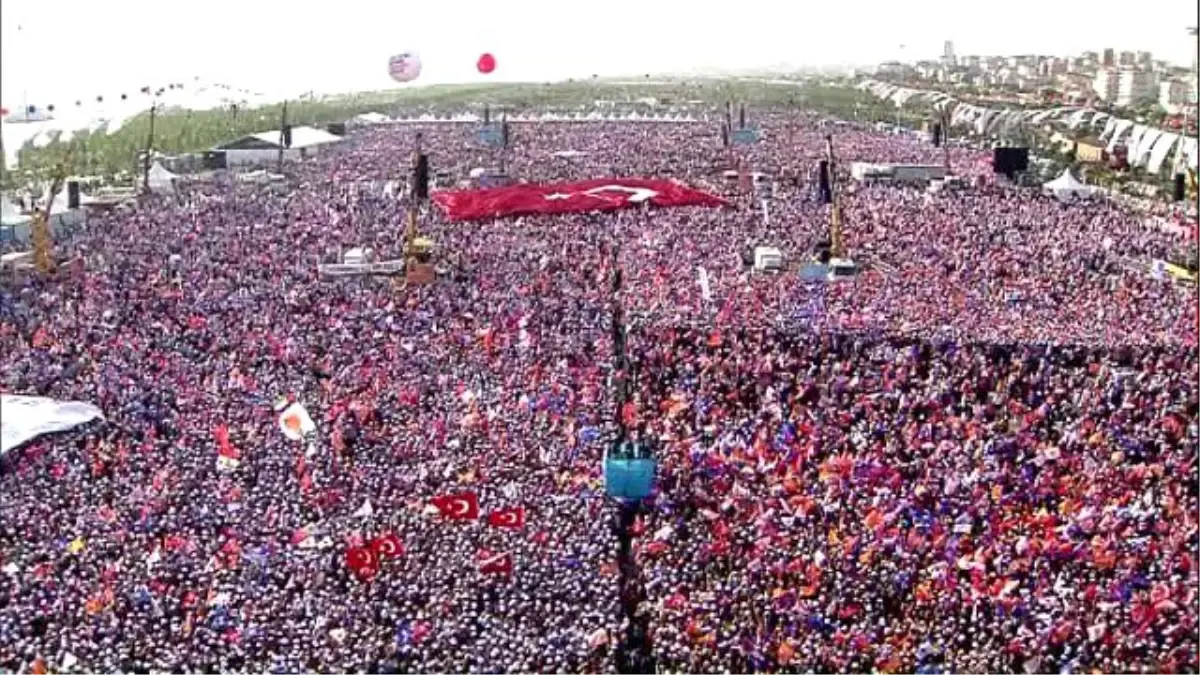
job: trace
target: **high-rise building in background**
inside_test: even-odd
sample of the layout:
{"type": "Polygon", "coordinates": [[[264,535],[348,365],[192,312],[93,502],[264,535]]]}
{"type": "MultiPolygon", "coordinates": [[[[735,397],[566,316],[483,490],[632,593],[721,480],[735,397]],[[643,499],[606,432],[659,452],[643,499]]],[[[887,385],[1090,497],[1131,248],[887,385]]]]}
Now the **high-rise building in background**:
{"type": "Polygon", "coordinates": [[[1129,106],[1143,102],[1154,101],[1158,100],[1158,83],[1156,75],[1152,72],[1131,67],[1119,69],[1117,80],[1117,92],[1113,103],[1119,106],[1129,106]]]}
{"type": "Polygon", "coordinates": [[[1136,55],[1136,65],[1141,68],[1151,68],[1153,65],[1153,60],[1152,53],[1147,51],[1139,51],[1136,55]]]}
{"type": "Polygon", "coordinates": [[[943,49],[943,55],[942,59],[945,64],[950,65],[956,65],[956,59],[953,42],[949,40],[944,42],[943,49]]]}
{"type": "Polygon", "coordinates": [[[1115,52],[1113,48],[1105,48],[1102,53],[1101,65],[1105,67],[1112,67],[1116,65],[1115,60],[1115,52]]]}
{"type": "Polygon", "coordinates": [[[1118,66],[1127,67],[1136,65],[1136,53],[1129,51],[1121,51],[1118,56],[1118,66]]]}
{"type": "Polygon", "coordinates": [[[1170,113],[1174,114],[1182,111],[1184,107],[1195,104],[1196,98],[1196,90],[1194,78],[1192,81],[1179,79],[1160,82],[1159,87],[1159,104],[1170,113]]]}
{"type": "MultiPolygon", "coordinates": [[[[1097,69],[1092,85],[1093,89],[1099,98],[1107,102],[1114,102],[1117,95],[1117,87],[1118,73],[1116,69],[1108,66],[1103,66],[1097,69]]],[[[1106,54],[1110,51],[1106,49],[1106,54]]]]}

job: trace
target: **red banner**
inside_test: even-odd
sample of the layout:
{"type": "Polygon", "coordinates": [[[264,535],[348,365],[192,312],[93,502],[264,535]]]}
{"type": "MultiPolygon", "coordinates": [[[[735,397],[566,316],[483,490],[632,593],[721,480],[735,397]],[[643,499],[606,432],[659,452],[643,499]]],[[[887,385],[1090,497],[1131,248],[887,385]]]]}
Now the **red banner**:
{"type": "Polygon", "coordinates": [[[579,182],[537,185],[531,184],[519,184],[491,189],[434,192],[430,198],[442,210],[449,221],[466,221],[534,214],[551,214],[616,210],[647,204],[657,207],[697,206],[714,207],[726,204],[724,199],[669,180],[620,178],[616,179],[599,179],[579,182]]]}

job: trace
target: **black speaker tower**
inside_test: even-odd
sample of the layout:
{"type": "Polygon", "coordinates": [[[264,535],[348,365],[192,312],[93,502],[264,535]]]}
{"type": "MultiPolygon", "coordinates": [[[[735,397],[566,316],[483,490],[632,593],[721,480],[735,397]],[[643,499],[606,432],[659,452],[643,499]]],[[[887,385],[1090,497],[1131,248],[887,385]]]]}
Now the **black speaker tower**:
{"type": "Polygon", "coordinates": [[[1175,202],[1183,201],[1185,197],[1185,174],[1181,173],[1175,173],[1174,180],[1173,198],[1175,202]]]}
{"type": "Polygon", "coordinates": [[[73,209],[79,208],[80,204],[80,187],[78,181],[67,181],[68,197],[68,208],[73,209]]]}
{"type": "Polygon", "coordinates": [[[832,201],[832,194],[830,182],[829,165],[828,160],[820,160],[818,166],[820,198],[823,204],[830,204],[832,201]]]}
{"type": "Polygon", "coordinates": [[[423,153],[418,155],[414,171],[414,198],[419,202],[424,202],[428,200],[429,194],[429,167],[428,156],[423,153]]]}

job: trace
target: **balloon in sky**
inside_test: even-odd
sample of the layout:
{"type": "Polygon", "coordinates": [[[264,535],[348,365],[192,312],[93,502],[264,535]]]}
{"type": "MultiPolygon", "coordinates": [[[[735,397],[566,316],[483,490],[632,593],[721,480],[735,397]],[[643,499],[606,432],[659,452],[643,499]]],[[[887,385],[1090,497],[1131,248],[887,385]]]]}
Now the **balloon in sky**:
{"type": "Polygon", "coordinates": [[[405,52],[391,57],[388,62],[388,68],[390,77],[394,80],[400,82],[409,82],[418,78],[421,72],[421,60],[417,54],[410,52],[405,52]]]}
{"type": "Polygon", "coordinates": [[[477,62],[477,68],[480,73],[489,74],[495,70],[496,66],[496,61],[493,55],[489,53],[484,53],[479,58],[477,62]]]}

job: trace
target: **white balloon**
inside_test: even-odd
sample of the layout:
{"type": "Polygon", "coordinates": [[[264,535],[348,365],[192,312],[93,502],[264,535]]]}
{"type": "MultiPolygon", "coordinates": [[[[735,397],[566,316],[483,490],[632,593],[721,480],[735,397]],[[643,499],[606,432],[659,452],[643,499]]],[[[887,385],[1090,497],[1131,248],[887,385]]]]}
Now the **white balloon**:
{"type": "Polygon", "coordinates": [[[411,52],[406,52],[391,57],[388,62],[388,69],[390,77],[394,80],[400,82],[409,82],[418,78],[421,72],[422,64],[418,54],[411,52]]]}

